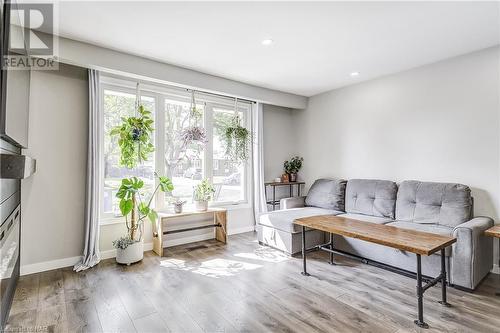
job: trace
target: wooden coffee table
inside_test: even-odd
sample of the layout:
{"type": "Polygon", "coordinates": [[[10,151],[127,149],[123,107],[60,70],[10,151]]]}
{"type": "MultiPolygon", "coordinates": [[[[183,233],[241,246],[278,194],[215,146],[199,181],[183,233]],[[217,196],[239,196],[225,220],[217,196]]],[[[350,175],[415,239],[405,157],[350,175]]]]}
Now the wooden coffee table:
{"type": "MultiPolygon", "coordinates": [[[[488,236],[496,238],[499,240],[499,253],[500,251],[500,225],[496,225],[492,227],[485,231],[485,235],[488,236]]],[[[499,261],[498,266],[500,270],[500,252],[499,254],[499,261]]],[[[500,291],[496,292],[497,297],[498,296],[500,296],[500,291]]],[[[500,273],[499,276],[500,278],[500,273]]]]}
{"type": "MultiPolygon", "coordinates": [[[[322,250],[330,253],[330,262],[333,263],[333,253],[345,255],[345,253],[334,249],[332,235],[335,234],[358,239],[406,251],[416,254],[417,268],[416,278],[417,282],[418,314],[418,319],[413,322],[420,327],[425,328],[430,327],[424,322],[423,315],[423,295],[425,291],[439,282],[442,284],[442,300],[438,302],[445,306],[450,306],[446,298],[446,275],[445,248],[456,242],[456,238],[447,236],[384,225],[360,221],[339,216],[327,215],[295,219],[294,223],[298,225],[302,226],[302,239],[303,275],[309,276],[306,269],[306,253],[311,250],[322,250]],[[441,252],[441,271],[440,275],[428,281],[426,285],[422,285],[421,259],[421,255],[429,256],[439,251],[441,252]],[[328,243],[310,248],[306,248],[305,232],[307,228],[319,230],[330,233],[330,239],[328,243]]],[[[382,263],[377,266],[385,266],[382,263]]],[[[394,272],[394,267],[390,269],[394,272]]]]}

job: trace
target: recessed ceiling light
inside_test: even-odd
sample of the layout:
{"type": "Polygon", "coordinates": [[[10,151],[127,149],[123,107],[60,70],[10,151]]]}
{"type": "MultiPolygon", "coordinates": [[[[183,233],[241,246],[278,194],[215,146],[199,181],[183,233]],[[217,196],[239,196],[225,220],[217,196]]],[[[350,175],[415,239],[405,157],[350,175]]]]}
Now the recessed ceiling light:
{"type": "Polygon", "coordinates": [[[261,44],[265,46],[268,46],[274,43],[275,42],[271,39],[266,39],[262,40],[261,44]]]}
{"type": "Polygon", "coordinates": [[[360,73],[358,72],[354,72],[350,73],[351,78],[352,77],[356,77],[360,75],[360,73]]]}

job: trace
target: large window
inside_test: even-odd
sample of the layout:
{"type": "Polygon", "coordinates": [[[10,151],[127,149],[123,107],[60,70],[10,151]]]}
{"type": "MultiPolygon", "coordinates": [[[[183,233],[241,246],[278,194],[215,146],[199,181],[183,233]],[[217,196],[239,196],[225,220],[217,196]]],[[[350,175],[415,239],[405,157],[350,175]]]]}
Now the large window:
{"type": "MultiPolygon", "coordinates": [[[[132,83],[104,78],[101,91],[103,120],[102,151],[101,218],[110,218],[119,216],[118,200],[115,195],[122,178],[134,176],[142,178],[146,185],[146,196],[150,194],[155,185],[154,172],[171,178],[175,188],[172,195],[192,203],[193,187],[204,178],[208,178],[214,185],[216,191],[212,205],[238,204],[246,202],[248,198],[248,182],[250,162],[238,164],[227,159],[224,149],[224,128],[235,117],[234,99],[202,94],[196,94],[196,108],[201,116],[194,120],[189,113],[191,97],[189,91],[153,86],[141,86],[141,103],[155,115],[155,152],[148,161],[133,170],[119,166],[119,150],[116,137],[110,137],[110,130],[121,123],[121,118],[135,115],[135,91],[132,83]],[[208,138],[208,143],[202,146],[195,144],[183,145],[179,137],[182,130],[195,124],[205,128],[208,138]]],[[[243,126],[249,126],[251,104],[247,102],[238,102],[237,111],[243,126]]],[[[160,196],[156,203],[157,208],[162,209],[168,207],[168,200],[160,196]]]]}

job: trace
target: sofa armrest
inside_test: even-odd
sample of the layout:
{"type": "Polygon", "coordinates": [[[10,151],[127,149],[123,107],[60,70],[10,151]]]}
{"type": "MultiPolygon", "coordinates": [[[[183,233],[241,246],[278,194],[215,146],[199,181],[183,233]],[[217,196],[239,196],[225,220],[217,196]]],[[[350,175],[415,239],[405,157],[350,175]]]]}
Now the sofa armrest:
{"type": "Polygon", "coordinates": [[[484,236],[484,231],[494,225],[494,221],[488,217],[476,217],[455,227],[453,231],[453,236],[457,238],[457,242],[453,246],[450,282],[473,290],[483,278],[491,269],[493,265],[493,243],[491,238],[484,236]]]}
{"type": "Polygon", "coordinates": [[[304,207],[305,205],[305,196],[299,196],[301,197],[296,197],[284,198],[280,200],[280,208],[283,209],[287,209],[304,207]]]}

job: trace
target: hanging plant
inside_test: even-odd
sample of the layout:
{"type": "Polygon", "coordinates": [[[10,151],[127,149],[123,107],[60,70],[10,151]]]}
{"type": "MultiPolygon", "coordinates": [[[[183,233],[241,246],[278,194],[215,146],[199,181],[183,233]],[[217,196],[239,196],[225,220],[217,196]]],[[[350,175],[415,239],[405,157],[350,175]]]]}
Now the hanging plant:
{"type": "Polygon", "coordinates": [[[197,126],[190,126],[182,131],[180,134],[180,138],[183,142],[183,146],[186,147],[190,144],[196,144],[199,146],[204,146],[208,141],[205,129],[201,127],[197,126]]]}
{"type": "Polygon", "coordinates": [[[237,113],[237,98],[235,101],[235,115],[233,119],[229,125],[225,128],[224,132],[224,136],[225,152],[227,157],[231,160],[237,163],[243,163],[247,161],[249,157],[250,150],[252,142],[252,133],[246,128],[241,125],[240,118],[237,113]]]}
{"type": "Polygon", "coordinates": [[[118,143],[120,150],[120,165],[124,166],[130,169],[135,167],[140,163],[148,159],[148,155],[154,151],[154,146],[151,140],[152,136],[154,120],[151,117],[151,112],[147,111],[141,104],[138,108],[138,116],[122,118],[122,124],[112,129],[110,134],[119,136],[118,143]]]}
{"type": "Polygon", "coordinates": [[[196,108],[195,95],[194,89],[192,92],[191,103],[189,111],[189,126],[180,132],[179,138],[183,143],[184,150],[188,145],[192,144],[196,144],[200,148],[204,146],[208,141],[206,130],[202,127],[198,126],[197,124],[199,120],[202,116],[202,111],[196,108]]]}

